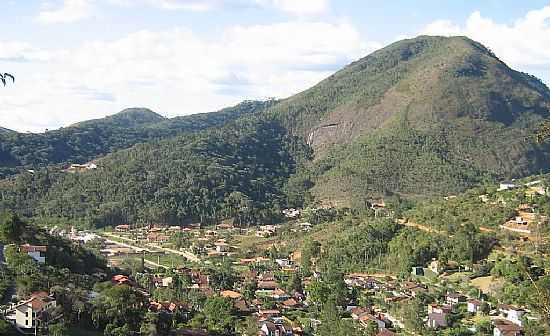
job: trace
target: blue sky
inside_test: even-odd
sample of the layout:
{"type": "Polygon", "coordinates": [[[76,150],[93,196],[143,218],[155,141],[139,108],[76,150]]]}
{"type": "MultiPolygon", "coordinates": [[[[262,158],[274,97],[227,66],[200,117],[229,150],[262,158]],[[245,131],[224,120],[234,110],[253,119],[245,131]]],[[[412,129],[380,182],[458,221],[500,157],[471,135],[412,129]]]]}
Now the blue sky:
{"type": "Polygon", "coordinates": [[[14,73],[17,82],[0,89],[0,125],[21,131],[37,132],[68,125],[81,120],[101,117],[131,106],[146,106],[168,117],[215,110],[248,99],[282,98],[306,89],[346,64],[396,40],[421,34],[442,35],[466,35],[485,44],[513,68],[531,73],[550,84],[550,1],[532,0],[442,1],[272,0],[0,0],[3,18],[0,22],[0,71],[14,73]]]}

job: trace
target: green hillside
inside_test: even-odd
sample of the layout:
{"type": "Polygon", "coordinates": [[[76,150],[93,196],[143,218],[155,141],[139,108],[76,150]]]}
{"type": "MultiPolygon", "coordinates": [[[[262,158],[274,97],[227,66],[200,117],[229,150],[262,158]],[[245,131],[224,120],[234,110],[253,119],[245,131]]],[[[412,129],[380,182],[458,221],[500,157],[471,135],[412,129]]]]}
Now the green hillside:
{"type": "Polygon", "coordinates": [[[536,136],[541,125],[550,118],[550,90],[536,78],[510,69],[482,45],[464,37],[420,37],[395,43],[351,64],[310,89],[282,101],[248,102],[214,113],[166,119],[148,110],[134,109],[106,119],[91,121],[41,135],[7,135],[1,143],[0,156],[4,165],[19,166],[84,161],[110,153],[98,162],[101,169],[83,174],[70,175],[53,168],[0,183],[3,207],[17,210],[31,216],[60,216],[99,225],[130,221],[180,223],[192,220],[208,222],[231,218],[251,223],[276,218],[280,206],[301,207],[304,200],[326,201],[347,206],[362,207],[370,198],[393,196],[410,197],[456,193],[484,182],[526,176],[550,170],[550,143],[536,136]],[[236,195],[253,205],[254,215],[237,214],[232,207],[236,195]],[[312,160],[306,161],[308,150],[313,150],[312,160]]]}
{"type": "Polygon", "coordinates": [[[550,115],[550,90],[536,78],[510,69],[490,51],[478,43],[463,37],[421,37],[397,42],[349,65],[312,88],[281,102],[269,110],[271,114],[282,121],[293,133],[301,135],[315,149],[316,161],[311,171],[316,178],[315,194],[320,198],[336,201],[361,199],[395,193],[406,195],[456,192],[488,179],[519,177],[550,169],[550,148],[548,143],[536,142],[535,131],[550,115]]]}
{"type": "Polygon", "coordinates": [[[4,134],[9,133],[15,132],[11,130],[3,127],[0,127],[0,134],[4,134]]]}
{"type": "Polygon", "coordinates": [[[72,174],[53,169],[40,170],[33,174],[23,174],[0,185],[1,194],[0,209],[15,209],[28,216],[57,217],[78,221],[91,226],[100,226],[125,223],[164,223],[181,224],[191,221],[205,223],[217,222],[225,218],[232,218],[239,223],[248,224],[270,221],[279,217],[285,201],[283,187],[288,177],[295,172],[298,163],[308,158],[309,148],[297,138],[289,136],[279,123],[252,118],[243,120],[219,129],[140,144],[130,149],[117,152],[97,161],[100,168],[89,172],[72,174]]]}
{"type": "Polygon", "coordinates": [[[13,173],[17,167],[38,168],[61,163],[79,163],[86,162],[117,150],[130,147],[135,144],[157,139],[169,138],[183,133],[200,131],[208,128],[221,126],[244,115],[254,114],[275,103],[271,101],[263,102],[255,101],[247,101],[237,105],[217,112],[192,115],[170,119],[165,118],[147,109],[127,109],[117,114],[101,119],[82,122],[69,127],[40,134],[6,133],[0,132],[0,178],[2,168],[9,173],[13,173]]]}

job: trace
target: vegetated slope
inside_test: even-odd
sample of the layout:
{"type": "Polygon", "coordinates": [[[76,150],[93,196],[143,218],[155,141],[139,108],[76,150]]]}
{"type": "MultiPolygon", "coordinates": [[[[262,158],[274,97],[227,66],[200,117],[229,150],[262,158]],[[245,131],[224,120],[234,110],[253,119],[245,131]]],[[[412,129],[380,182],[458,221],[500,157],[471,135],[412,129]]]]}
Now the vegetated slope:
{"type": "Polygon", "coordinates": [[[206,223],[217,222],[222,219],[233,218],[237,224],[249,224],[278,218],[285,201],[283,187],[287,179],[296,169],[297,162],[308,158],[309,148],[297,138],[289,136],[279,123],[252,118],[242,120],[222,128],[137,145],[129,149],[118,151],[99,160],[99,169],[83,173],[72,174],[51,170],[41,170],[33,174],[23,174],[0,185],[1,193],[0,208],[14,209],[28,216],[60,217],[96,226],[126,223],[162,223],[181,224],[191,221],[206,223]]]}
{"type": "Polygon", "coordinates": [[[15,132],[11,130],[3,127],[0,127],[0,134],[11,133],[15,132]]]}
{"type": "Polygon", "coordinates": [[[115,115],[101,119],[82,122],[69,127],[47,132],[42,134],[0,133],[0,168],[30,167],[37,168],[53,164],[73,162],[78,163],[86,162],[108,153],[150,140],[167,138],[184,133],[200,131],[212,127],[221,127],[226,123],[242,116],[258,113],[275,102],[246,101],[238,105],[212,113],[192,115],[167,119],[147,109],[127,109],[115,115]]]}
{"type": "Polygon", "coordinates": [[[85,121],[72,125],[72,127],[99,127],[103,126],[108,127],[121,127],[128,128],[137,127],[160,122],[166,120],[166,118],[146,108],[127,108],[116,114],[100,119],[85,121]]]}
{"type": "Polygon", "coordinates": [[[354,199],[392,193],[417,194],[454,192],[476,184],[486,179],[523,176],[550,169],[550,146],[546,143],[538,143],[533,135],[536,128],[550,116],[550,92],[544,84],[532,76],[512,70],[482,45],[464,37],[421,37],[397,42],[349,65],[312,88],[283,101],[269,110],[271,114],[282,121],[293,133],[303,136],[315,150],[317,159],[313,174],[319,176],[314,190],[319,197],[333,199],[354,199]]]}

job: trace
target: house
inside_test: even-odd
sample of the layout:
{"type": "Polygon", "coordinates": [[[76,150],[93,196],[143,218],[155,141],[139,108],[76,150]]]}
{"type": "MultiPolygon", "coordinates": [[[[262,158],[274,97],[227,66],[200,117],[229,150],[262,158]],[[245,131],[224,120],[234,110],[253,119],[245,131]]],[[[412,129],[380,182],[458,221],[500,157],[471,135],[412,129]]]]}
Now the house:
{"type": "Polygon", "coordinates": [[[284,309],[295,309],[299,307],[300,305],[300,303],[294,298],[289,298],[281,303],[284,309]]]}
{"type": "Polygon", "coordinates": [[[261,318],[266,318],[264,319],[280,316],[280,311],[275,309],[259,309],[257,315],[261,318]]]}
{"type": "Polygon", "coordinates": [[[225,253],[229,252],[231,248],[229,244],[228,244],[223,240],[218,240],[218,241],[214,243],[214,244],[216,248],[216,252],[221,253],[225,253]]]}
{"type": "Polygon", "coordinates": [[[293,263],[291,260],[287,259],[275,259],[275,262],[282,268],[290,267],[294,264],[293,263]]]}
{"type": "Polygon", "coordinates": [[[444,271],[444,268],[438,260],[434,259],[433,259],[428,266],[429,269],[433,272],[437,274],[438,274],[444,271]]]}
{"type": "Polygon", "coordinates": [[[427,323],[429,328],[433,329],[446,328],[448,325],[447,319],[449,314],[445,313],[437,313],[433,312],[433,313],[428,314],[428,321],[427,323]]]}
{"type": "Polygon", "coordinates": [[[456,304],[462,303],[466,301],[466,297],[463,295],[459,293],[449,293],[446,295],[446,299],[447,303],[451,305],[456,304]]]}
{"type": "Polygon", "coordinates": [[[224,290],[226,291],[221,291],[220,294],[222,297],[234,299],[238,299],[242,297],[242,295],[238,292],[230,290],[224,290]]]}
{"type": "Polygon", "coordinates": [[[481,309],[483,302],[479,300],[475,299],[471,299],[473,300],[468,300],[467,305],[467,311],[475,314],[481,311],[481,309]]]}
{"type": "Polygon", "coordinates": [[[173,284],[173,277],[165,277],[163,278],[155,278],[155,285],[158,289],[159,287],[166,288],[173,284]]]}
{"type": "Polygon", "coordinates": [[[292,219],[299,217],[300,215],[300,210],[299,210],[292,208],[290,209],[285,209],[281,212],[286,216],[284,217],[292,219]]]}
{"type": "Polygon", "coordinates": [[[412,267],[411,275],[416,276],[424,276],[424,271],[423,267],[418,267],[412,267]]]}
{"type": "Polygon", "coordinates": [[[512,189],[516,188],[516,186],[513,182],[507,181],[503,182],[501,182],[497,191],[503,191],[512,189]]]}
{"type": "Polygon", "coordinates": [[[118,285],[124,285],[133,286],[133,281],[129,279],[129,277],[125,275],[115,275],[111,278],[111,282],[118,285]]]}
{"type": "Polygon", "coordinates": [[[294,334],[292,328],[282,323],[275,323],[270,321],[266,321],[261,326],[259,335],[264,336],[293,336],[294,334]]]}
{"type": "Polygon", "coordinates": [[[353,319],[358,320],[360,316],[365,315],[363,314],[368,314],[372,313],[372,310],[367,308],[360,307],[356,307],[350,310],[351,316],[353,319]]]}
{"type": "Polygon", "coordinates": [[[278,284],[276,281],[272,280],[267,280],[263,281],[263,280],[257,282],[257,288],[260,290],[275,290],[277,287],[278,289],[278,284]]]}
{"type": "Polygon", "coordinates": [[[151,242],[161,243],[165,242],[169,240],[168,236],[160,232],[149,232],[147,236],[148,241],[151,242]]]}
{"type": "Polygon", "coordinates": [[[428,306],[428,314],[434,313],[439,314],[448,314],[452,312],[452,307],[448,305],[441,305],[435,304],[431,304],[429,305],[428,306]]]}
{"type": "Polygon", "coordinates": [[[20,252],[26,253],[37,262],[40,263],[45,263],[45,254],[47,251],[47,246],[38,246],[26,244],[20,246],[20,252]]]}
{"type": "Polygon", "coordinates": [[[67,169],[66,171],[70,173],[74,173],[83,172],[89,170],[94,170],[98,168],[98,166],[94,163],[88,163],[84,164],[71,164],[67,169]]]}
{"type": "Polygon", "coordinates": [[[382,316],[375,316],[371,314],[367,313],[361,315],[358,319],[361,324],[366,327],[370,322],[372,322],[376,323],[379,329],[383,329],[386,328],[386,322],[382,316]]]}
{"type": "Polygon", "coordinates": [[[494,325],[493,334],[495,336],[521,336],[523,335],[523,331],[522,327],[518,325],[505,320],[495,320],[493,321],[494,325]]]}
{"type": "Polygon", "coordinates": [[[56,307],[56,303],[55,299],[45,292],[37,292],[32,294],[30,298],[16,305],[15,310],[15,322],[17,326],[22,329],[26,329],[35,328],[39,325],[42,313],[56,307]]]}
{"type": "Polygon", "coordinates": [[[524,310],[510,305],[506,305],[502,304],[498,306],[498,309],[502,317],[503,317],[508,321],[513,323],[521,327],[523,322],[522,322],[521,318],[525,312],[524,310]]]}
{"type": "Polygon", "coordinates": [[[120,232],[125,232],[129,230],[130,228],[131,227],[127,224],[122,224],[124,225],[118,225],[115,227],[115,231],[120,232]]]}

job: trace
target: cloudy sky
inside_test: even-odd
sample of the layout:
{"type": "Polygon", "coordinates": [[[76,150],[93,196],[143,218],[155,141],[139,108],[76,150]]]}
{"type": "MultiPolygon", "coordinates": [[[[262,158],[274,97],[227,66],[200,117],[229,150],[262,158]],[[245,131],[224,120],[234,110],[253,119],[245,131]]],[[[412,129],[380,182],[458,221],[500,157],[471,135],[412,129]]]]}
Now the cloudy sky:
{"type": "Polygon", "coordinates": [[[394,0],[390,1],[352,0],[0,0],[1,17],[0,24],[0,71],[15,74],[16,82],[0,88],[0,126],[22,131],[38,132],[71,124],[78,121],[106,116],[128,107],[148,107],[166,116],[172,116],[211,111],[249,99],[282,98],[305,89],[352,61],[396,40],[421,34],[442,35],[466,35],[485,44],[512,67],[535,75],[550,85],[550,1],[528,0],[447,1],[444,6],[440,0],[394,0]]]}

